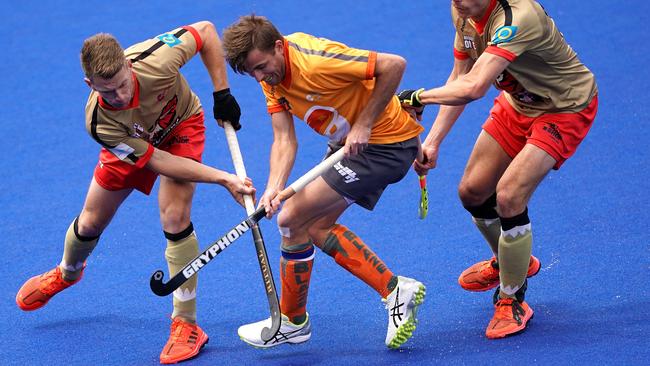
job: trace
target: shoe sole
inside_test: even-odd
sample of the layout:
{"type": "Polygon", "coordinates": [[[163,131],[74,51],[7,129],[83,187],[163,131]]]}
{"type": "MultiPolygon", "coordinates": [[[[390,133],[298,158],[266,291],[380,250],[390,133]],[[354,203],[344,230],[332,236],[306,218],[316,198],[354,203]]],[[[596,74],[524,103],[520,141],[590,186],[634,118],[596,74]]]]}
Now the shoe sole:
{"type": "Polygon", "coordinates": [[[406,322],[398,328],[394,337],[389,343],[386,347],[393,349],[397,349],[412,337],[413,333],[416,328],[417,320],[417,312],[418,308],[424,301],[426,294],[426,287],[421,283],[415,295],[413,302],[412,314],[406,322]]]}
{"type": "MultiPolygon", "coordinates": [[[[458,279],[459,286],[460,285],[464,290],[472,292],[483,292],[491,290],[495,288],[499,285],[499,282],[494,283],[486,286],[486,287],[475,288],[465,287],[469,285],[467,285],[463,282],[462,281],[462,277],[458,279]]],[[[528,273],[527,271],[527,277],[525,278],[530,278],[538,274],[542,268],[541,261],[538,259],[537,263],[539,264],[533,273],[528,273]]]]}
{"type": "Polygon", "coordinates": [[[251,346],[258,349],[266,349],[270,348],[284,344],[288,344],[293,345],[303,343],[309,340],[312,334],[310,333],[306,335],[297,336],[284,341],[271,344],[259,344],[253,343],[247,340],[241,336],[239,336],[242,341],[251,346]]]}

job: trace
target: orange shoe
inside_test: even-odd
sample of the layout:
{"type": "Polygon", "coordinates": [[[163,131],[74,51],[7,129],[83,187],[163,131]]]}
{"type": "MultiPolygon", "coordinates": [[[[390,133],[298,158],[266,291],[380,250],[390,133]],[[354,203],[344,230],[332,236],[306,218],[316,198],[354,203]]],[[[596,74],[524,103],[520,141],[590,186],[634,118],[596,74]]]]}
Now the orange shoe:
{"type": "Polygon", "coordinates": [[[486,330],[486,336],[491,339],[501,338],[519,333],[525,329],[529,321],[533,316],[534,312],[525,301],[520,302],[515,299],[509,298],[501,299],[495,304],[495,313],[486,330]]]}
{"type": "MultiPolygon", "coordinates": [[[[493,257],[489,260],[479,262],[471,266],[461,273],[458,279],[458,282],[463,289],[470,291],[486,291],[495,288],[500,284],[498,264],[495,257],[493,257]]],[[[541,268],[541,262],[535,257],[531,255],[527,276],[529,278],[536,275],[541,268]]]]}
{"type": "Polygon", "coordinates": [[[160,364],[173,364],[178,362],[187,360],[196,356],[204,345],[208,342],[208,336],[198,325],[184,321],[180,317],[176,317],[172,322],[170,336],[160,355],[160,364]]]}
{"type": "Polygon", "coordinates": [[[70,282],[64,280],[58,264],[55,268],[43,274],[32,277],[20,288],[16,296],[16,302],[19,308],[25,311],[32,311],[43,307],[55,295],[61,291],[73,285],[81,280],[83,273],[83,268],[80,276],[77,280],[70,282]]]}

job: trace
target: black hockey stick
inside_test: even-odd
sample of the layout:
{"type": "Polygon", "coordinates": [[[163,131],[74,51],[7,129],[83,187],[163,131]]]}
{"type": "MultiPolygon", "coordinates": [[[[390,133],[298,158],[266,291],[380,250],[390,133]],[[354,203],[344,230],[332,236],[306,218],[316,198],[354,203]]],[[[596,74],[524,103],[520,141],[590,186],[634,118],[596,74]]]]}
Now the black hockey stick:
{"type": "MultiPolygon", "coordinates": [[[[256,254],[264,284],[271,317],[271,328],[264,327],[261,333],[262,340],[266,342],[274,338],[280,328],[281,322],[281,318],[280,307],[275,283],[269,263],[264,241],[259,225],[256,223],[251,227],[255,246],[256,254]]],[[[235,130],[229,122],[224,122],[224,129],[236,174],[242,179],[246,178],[247,174],[239,146],[235,130]]],[[[248,215],[253,214],[255,210],[253,200],[250,195],[244,195],[245,208],[248,215]]]]}
{"type": "MultiPolygon", "coordinates": [[[[261,206],[258,209],[231,229],[228,233],[213,243],[205,250],[187,264],[175,275],[167,283],[163,283],[164,271],[160,270],[155,271],[151,277],[150,282],[150,286],[153,292],[159,296],[165,296],[169,295],[200,270],[214,258],[236,240],[249,230],[266,215],[265,207],[261,206]]],[[[283,202],[304,188],[308,184],[342,159],[344,154],[343,149],[339,150],[320,163],[279,193],[277,197],[283,202]]]]}

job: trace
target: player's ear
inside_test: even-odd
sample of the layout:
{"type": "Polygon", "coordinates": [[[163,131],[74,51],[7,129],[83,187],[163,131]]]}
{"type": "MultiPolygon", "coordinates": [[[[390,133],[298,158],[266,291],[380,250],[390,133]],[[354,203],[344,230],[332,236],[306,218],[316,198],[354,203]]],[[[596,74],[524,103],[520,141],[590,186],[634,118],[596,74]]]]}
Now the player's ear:
{"type": "Polygon", "coordinates": [[[274,51],[277,53],[283,53],[284,45],[284,44],[283,40],[276,40],[275,43],[274,47],[274,51]]]}
{"type": "Polygon", "coordinates": [[[85,76],[84,81],[92,90],[93,88],[92,83],[90,79],[86,77],[85,76]]]}

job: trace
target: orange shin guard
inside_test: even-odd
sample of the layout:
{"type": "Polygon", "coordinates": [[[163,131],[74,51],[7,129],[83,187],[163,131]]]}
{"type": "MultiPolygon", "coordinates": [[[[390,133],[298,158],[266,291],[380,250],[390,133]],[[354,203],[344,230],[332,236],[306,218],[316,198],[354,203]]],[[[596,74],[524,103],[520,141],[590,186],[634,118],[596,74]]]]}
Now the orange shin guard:
{"type": "Polygon", "coordinates": [[[289,253],[283,252],[281,259],[281,292],[280,305],[282,314],[286,315],[292,322],[294,318],[306,315],[306,307],[310,280],[313,263],[313,253],[314,251],[313,246],[306,251],[299,253],[289,253]]]}
{"type": "Polygon", "coordinates": [[[384,298],[393,290],[388,288],[394,276],[393,274],[378,256],[358,237],[345,226],[337,224],[332,229],[322,247],[323,251],[334,258],[337,264],[338,264],[363,281],[375,290],[384,298]]]}

